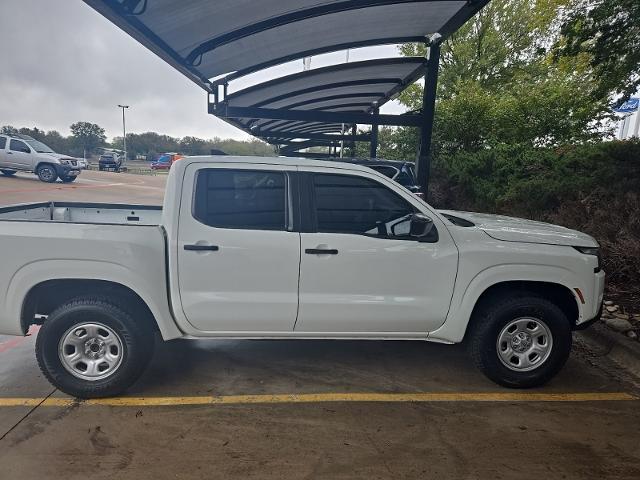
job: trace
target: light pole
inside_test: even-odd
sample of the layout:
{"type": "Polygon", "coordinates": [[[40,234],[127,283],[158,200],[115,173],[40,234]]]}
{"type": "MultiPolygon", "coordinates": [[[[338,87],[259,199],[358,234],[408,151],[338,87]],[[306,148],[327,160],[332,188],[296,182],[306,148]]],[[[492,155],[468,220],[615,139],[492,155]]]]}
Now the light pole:
{"type": "Polygon", "coordinates": [[[126,129],[125,114],[125,110],[129,108],[129,105],[118,105],[118,107],[122,109],[123,132],[123,138],[124,160],[125,164],[127,160],[127,156],[126,135],[126,129]]]}

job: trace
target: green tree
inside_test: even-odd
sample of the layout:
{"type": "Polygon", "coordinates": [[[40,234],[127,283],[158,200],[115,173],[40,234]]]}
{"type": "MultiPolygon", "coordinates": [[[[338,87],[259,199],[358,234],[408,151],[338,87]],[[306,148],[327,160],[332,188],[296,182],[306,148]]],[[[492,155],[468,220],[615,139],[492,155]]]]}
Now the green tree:
{"type": "Polygon", "coordinates": [[[587,55],[593,71],[593,78],[597,86],[594,92],[596,98],[613,94],[620,96],[620,102],[636,92],[640,84],[640,0],[575,0],[561,30],[562,36],[557,44],[556,56],[574,56],[587,55]]]}
{"type": "MultiPolygon", "coordinates": [[[[434,141],[435,152],[446,153],[483,148],[500,143],[523,143],[535,146],[550,146],[599,138],[606,133],[605,123],[609,115],[608,97],[597,94],[587,56],[558,57],[554,63],[550,48],[559,37],[562,18],[571,0],[494,0],[443,44],[442,51],[434,141]]],[[[412,110],[421,108],[422,86],[415,84],[400,96],[400,100],[412,110]]],[[[409,44],[400,48],[404,55],[425,55],[424,45],[409,44]]]]}
{"type": "Polygon", "coordinates": [[[82,148],[84,156],[92,153],[95,148],[104,144],[106,140],[105,130],[101,127],[99,125],[88,122],[78,122],[71,125],[70,129],[72,133],[72,140],[76,146],[80,146],[82,148]]]}
{"type": "Polygon", "coordinates": [[[18,133],[18,129],[10,125],[5,125],[0,128],[0,133],[3,134],[13,134],[18,133]]]}

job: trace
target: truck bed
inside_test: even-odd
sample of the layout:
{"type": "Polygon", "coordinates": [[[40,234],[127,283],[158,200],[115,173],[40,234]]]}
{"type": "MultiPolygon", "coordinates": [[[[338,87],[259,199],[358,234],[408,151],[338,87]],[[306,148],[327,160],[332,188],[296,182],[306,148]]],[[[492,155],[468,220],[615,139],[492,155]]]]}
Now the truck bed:
{"type": "Polygon", "coordinates": [[[60,222],[89,224],[132,225],[138,225],[155,226],[160,224],[162,213],[162,206],[120,204],[61,202],[42,202],[0,207],[0,221],[60,222]]]}

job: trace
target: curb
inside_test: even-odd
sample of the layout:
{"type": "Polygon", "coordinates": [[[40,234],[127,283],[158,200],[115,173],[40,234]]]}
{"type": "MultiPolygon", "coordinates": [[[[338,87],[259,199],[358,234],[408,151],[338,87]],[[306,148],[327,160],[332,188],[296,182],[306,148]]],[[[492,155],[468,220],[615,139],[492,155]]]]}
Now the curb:
{"type": "Polygon", "coordinates": [[[612,331],[600,322],[596,322],[591,327],[584,330],[575,332],[578,339],[597,355],[606,357],[614,362],[623,369],[636,377],[640,378],[640,342],[630,339],[623,335],[612,331]]]}

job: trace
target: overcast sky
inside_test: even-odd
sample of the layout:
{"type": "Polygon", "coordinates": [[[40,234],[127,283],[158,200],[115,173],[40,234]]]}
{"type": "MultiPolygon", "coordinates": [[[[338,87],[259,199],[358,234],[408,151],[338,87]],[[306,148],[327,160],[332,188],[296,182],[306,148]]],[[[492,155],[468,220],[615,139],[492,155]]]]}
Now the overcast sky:
{"type": "MultiPolygon", "coordinates": [[[[176,71],[80,0],[0,0],[2,4],[0,19],[0,42],[3,46],[3,63],[0,69],[0,125],[36,127],[46,130],[55,129],[68,136],[69,125],[77,121],[88,121],[104,127],[109,138],[122,134],[121,112],[116,105],[124,103],[132,106],[127,113],[127,132],[155,131],[178,137],[190,135],[206,138],[217,136],[243,139],[250,138],[241,131],[206,113],[206,96],[203,90],[176,71]]],[[[395,46],[387,46],[351,51],[351,61],[397,55],[395,46]]],[[[345,53],[313,57],[312,68],[342,61],[345,53]]],[[[302,70],[300,61],[268,71],[266,76],[277,76],[302,70]]],[[[255,82],[255,75],[231,85],[236,89],[255,82]]],[[[385,110],[389,112],[403,111],[398,105],[388,105],[385,110]]]]}

